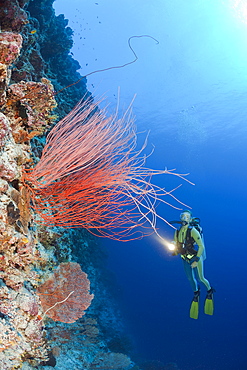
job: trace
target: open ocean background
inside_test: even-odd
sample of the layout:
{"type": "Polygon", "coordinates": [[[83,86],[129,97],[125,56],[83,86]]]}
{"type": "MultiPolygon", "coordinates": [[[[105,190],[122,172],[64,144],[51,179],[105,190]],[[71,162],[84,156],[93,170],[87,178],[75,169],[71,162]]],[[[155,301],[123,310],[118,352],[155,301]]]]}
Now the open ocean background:
{"type": "MultiPolygon", "coordinates": [[[[209,318],[203,314],[204,288],[202,290],[201,309],[198,321],[189,318],[189,308],[193,293],[187,280],[179,257],[171,257],[153,236],[139,241],[123,243],[102,239],[101,243],[108,249],[108,268],[115,273],[119,291],[116,291],[129,335],[134,339],[136,359],[177,363],[179,370],[247,370],[246,342],[247,338],[246,260],[247,256],[247,109],[247,1],[221,0],[93,0],[55,0],[56,14],[64,14],[74,32],[73,56],[81,65],[80,73],[84,75],[95,70],[124,64],[132,60],[133,56],[127,44],[129,36],[147,34],[157,38],[159,45],[149,38],[133,39],[132,46],[139,57],[135,63],[124,68],[95,74],[88,78],[88,89],[96,96],[105,95],[113,112],[118,100],[118,87],[120,87],[120,110],[126,108],[136,93],[133,109],[141,141],[145,136],[145,132],[150,131],[147,154],[154,144],[155,152],[148,158],[147,166],[158,169],[175,169],[179,173],[189,173],[188,178],[195,186],[169,175],[154,178],[155,183],[169,190],[183,183],[174,195],[192,208],[194,216],[199,217],[203,226],[207,257],[205,264],[205,276],[216,290],[215,297],[215,315],[209,318]]],[[[157,211],[168,220],[178,219],[180,212],[168,206],[160,206],[157,211]]],[[[164,223],[159,222],[159,232],[167,239],[172,239],[173,230],[164,223]]]]}

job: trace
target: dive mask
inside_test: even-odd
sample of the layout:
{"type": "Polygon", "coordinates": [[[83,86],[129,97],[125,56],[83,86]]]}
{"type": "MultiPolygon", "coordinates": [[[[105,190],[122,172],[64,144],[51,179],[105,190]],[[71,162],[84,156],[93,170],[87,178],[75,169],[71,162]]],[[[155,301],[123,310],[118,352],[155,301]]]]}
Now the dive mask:
{"type": "Polygon", "coordinates": [[[189,213],[185,212],[183,213],[181,213],[180,218],[181,221],[183,226],[186,226],[188,223],[189,225],[189,223],[191,219],[191,215],[189,213]]]}

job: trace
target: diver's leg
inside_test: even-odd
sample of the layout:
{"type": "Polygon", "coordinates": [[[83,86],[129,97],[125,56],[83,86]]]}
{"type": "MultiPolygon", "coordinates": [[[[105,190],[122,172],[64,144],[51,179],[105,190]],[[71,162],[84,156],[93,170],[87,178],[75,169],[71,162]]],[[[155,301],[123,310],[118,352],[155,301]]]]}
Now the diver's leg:
{"type": "Polygon", "coordinates": [[[200,260],[198,262],[197,267],[196,267],[199,280],[206,286],[207,290],[207,291],[211,289],[210,283],[209,282],[204,276],[203,261],[201,257],[200,260]]]}
{"type": "Polygon", "coordinates": [[[189,281],[194,292],[198,291],[198,286],[197,281],[196,281],[194,272],[192,268],[189,263],[182,259],[184,267],[185,273],[189,281]]]}
{"type": "Polygon", "coordinates": [[[207,279],[205,279],[203,271],[203,262],[202,258],[201,258],[198,263],[197,268],[196,267],[199,280],[205,285],[207,289],[207,293],[204,305],[204,313],[208,315],[213,315],[214,311],[214,303],[213,294],[215,291],[215,289],[210,286],[210,284],[207,279]]]}
{"type": "Polygon", "coordinates": [[[197,281],[195,277],[195,273],[189,263],[184,260],[183,261],[184,269],[187,277],[189,281],[194,292],[194,294],[190,307],[190,318],[197,319],[198,319],[199,311],[199,304],[200,288],[197,283],[197,281]]]}

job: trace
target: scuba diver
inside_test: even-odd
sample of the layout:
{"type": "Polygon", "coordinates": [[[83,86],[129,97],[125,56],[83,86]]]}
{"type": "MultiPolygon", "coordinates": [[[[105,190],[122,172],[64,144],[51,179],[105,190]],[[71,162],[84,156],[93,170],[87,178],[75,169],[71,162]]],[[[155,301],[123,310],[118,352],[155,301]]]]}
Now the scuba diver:
{"type": "Polygon", "coordinates": [[[211,286],[208,280],[204,277],[203,266],[203,262],[206,257],[205,248],[202,233],[202,229],[200,225],[200,219],[192,217],[192,213],[187,209],[180,214],[180,221],[175,221],[170,223],[177,223],[181,224],[180,229],[175,231],[173,244],[175,248],[172,255],[176,255],[180,254],[183,262],[185,272],[194,292],[194,296],[190,308],[190,317],[194,319],[198,319],[199,307],[200,286],[198,284],[198,280],[205,285],[207,292],[204,307],[204,313],[208,315],[213,315],[214,307],[213,298],[213,294],[215,291],[211,286]]]}

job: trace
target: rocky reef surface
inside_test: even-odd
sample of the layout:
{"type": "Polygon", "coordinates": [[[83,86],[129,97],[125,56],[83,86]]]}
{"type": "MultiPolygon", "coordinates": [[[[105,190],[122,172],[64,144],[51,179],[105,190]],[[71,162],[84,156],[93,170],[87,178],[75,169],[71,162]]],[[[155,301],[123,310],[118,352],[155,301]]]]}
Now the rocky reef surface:
{"type": "MultiPolygon", "coordinates": [[[[31,166],[39,160],[46,133],[57,120],[67,114],[80,98],[91,96],[86,87],[86,79],[82,79],[79,83],[61,91],[60,90],[80,79],[78,62],[73,59],[69,53],[72,43],[72,31],[63,15],[56,16],[52,7],[53,0],[2,0],[0,10],[0,191],[0,370],[23,369],[113,369],[139,369],[128,356],[129,344],[125,336],[122,321],[115,302],[108,289],[109,278],[104,268],[105,255],[96,238],[84,230],[66,230],[59,228],[49,228],[42,225],[30,206],[29,191],[23,184],[22,178],[23,169],[31,166]],[[40,286],[49,279],[58,266],[72,266],[72,261],[79,263],[83,272],[79,275],[90,280],[90,292],[94,294],[94,298],[88,293],[88,307],[85,315],[71,323],[55,321],[48,317],[48,311],[42,305],[40,286]]],[[[69,302],[68,295],[65,299],[56,286],[56,299],[69,302]]]]}

